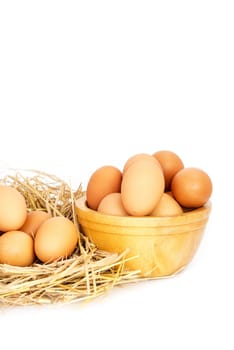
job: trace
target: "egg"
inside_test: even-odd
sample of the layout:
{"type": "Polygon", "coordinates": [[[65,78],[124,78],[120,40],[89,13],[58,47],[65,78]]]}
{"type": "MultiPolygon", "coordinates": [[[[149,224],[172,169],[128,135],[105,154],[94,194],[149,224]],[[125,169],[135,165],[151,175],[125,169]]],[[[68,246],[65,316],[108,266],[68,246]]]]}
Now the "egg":
{"type": "Polygon", "coordinates": [[[116,192],[120,192],[121,186],[122,177],[122,173],[116,166],[107,165],[99,168],[92,174],[88,182],[86,194],[87,198],[87,204],[90,209],[97,210],[98,206],[101,201],[107,194],[116,192]]]}
{"type": "Polygon", "coordinates": [[[26,219],[27,213],[27,208],[25,199],[23,195],[15,188],[10,186],[0,185],[0,231],[7,232],[5,231],[19,230],[24,223],[26,219]]]}
{"type": "Polygon", "coordinates": [[[126,211],[123,206],[122,202],[121,195],[120,193],[110,193],[103,198],[100,203],[97,210],[98,212],[110,215],[121,216],[126,216],[128,215],[126,211]]]}
{"type": "Polygon", "coordinates": [[[209,199],[212,193],[212,182],[209,176],[206,172],[201,169],[193,167],[189,167],[181,170],[173,177],[171,185],[171,190],[175,199],[182,207],[189,208],[196,208],[204,205],[209,199]]]}
{"type": "Polygon", "coordinates": [[[28,212],[28,213],[25,221],[23,226],[20,229],[20,230],[29,234],[33,237],[35,236],[38,229],[41,224],[46,220],[52,216],[47,212],[40,210],[34,210],[30,212],[28,212]]]}
{"type": "Polygon", "coordinates": [[[176,153],[169,150],[162,150],[154,153],[153,156],[154,157],[158,160],[162,168],[164,174],[165,180],[165,191],[169,191],[172,179],[175,174],[184,167],[183,161],[181,159],[176,153]]]}
{"type": "Polygon", "coordinates": [[[160,164],[157,159],[153,156],[149,154],[145,153],[140,153],[133,155],[129,158],[127,160],[124,165],[123,170],[123,175],[129,167],[130,166],[135,162],[141,160],[148,160],[154,163],[160,164]]]}
{"type": "Polygon", "coordinates": [[[6,264],[23,267],[29,266],[33,263],[35,258],[34,249],[34,245],[33,238],[25,232],[19,231],[8,231],[1,235],[0,240],[0,264],[6,264]]]}
{"type": "Polygon", "coordinates": [[[174,198],[173,195],[172,191],[166,191],[168,192],[164,192],[174,198]]]}
{"type": "Polygon", "coordinates": [[[72,254],[75,249],[79,239],[79,233],[76,227],[72,221],[62,216],[53,217],[46,220],[42,223],[37,231],[34,242],[34,246],[36,255],[42,262],[47,263],[53,261],[64,258],[68,258],[72,254]]]}
{"type": "Polygon", "coordinates": [[[182,208],[178,203],[170,194],[164,193],[163,194],[161,198],[156,206],[150,216],[163,217],[168,217],[180,215],[183,213],[183,209],[182,208]]]}
{"type": "Polygon", "coordinates": [[[164,176],[161,167],[156,163],[146,160],[142,159],[133,163],[126,171],[123,176],[121,187],[121,196],[123,205],[128,214],[134,216],[142,216],[149,215],[153,210],[156,206],[160,199],[164,191],[165,184],[164,180],[164,176]]]}

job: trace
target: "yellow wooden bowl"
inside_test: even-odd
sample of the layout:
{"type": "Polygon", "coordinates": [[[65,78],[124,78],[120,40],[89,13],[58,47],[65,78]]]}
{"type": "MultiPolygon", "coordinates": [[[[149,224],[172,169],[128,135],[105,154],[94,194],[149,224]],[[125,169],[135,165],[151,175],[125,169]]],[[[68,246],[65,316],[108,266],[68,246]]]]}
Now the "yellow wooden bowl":
{"type": "Polygon", "coordinates": [[[202,239],[209,216],[212,204],[208,203],[203,207],[190,211],[186,212],[179,216],[173,217],[125,217],[106,215],[87,208],[86,196],[83,196],[76,201],[76,213],[83,233],[87,235],[99,249],[111,252],[121,253],[127,249],[129,249],[128,257],[135,257],[126,262],[127,268],[141,271],[141,275],[145,277],[160,277],[172,275],[180,271],[187,266],[194,256],[202,239]]]}

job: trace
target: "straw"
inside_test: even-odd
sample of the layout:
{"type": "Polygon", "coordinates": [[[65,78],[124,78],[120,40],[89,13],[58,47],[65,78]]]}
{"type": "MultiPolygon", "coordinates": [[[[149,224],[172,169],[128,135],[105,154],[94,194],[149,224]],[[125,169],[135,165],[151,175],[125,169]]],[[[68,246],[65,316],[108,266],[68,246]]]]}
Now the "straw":
{"type": "Polygon", "coordinates": [[[64,216],[73,221],[76,226],[81,238],[73,254],[69,258],[47,264],[44,264],[37,260],[29,267],[20,267],[4,264],[0,264],[0,305],[24,305],[56,303],[70,303],[94,298],[105,293],[117,285],[134,282],[140,279],[139,275],[139,271],[129,271],[125,269],[125,263],[127,260],[127,250],[121,254],[111,253],[99,250],[80,230],[79,225],[75,211],[75,201],[84,194],[81,185],[74,191],[68,183],[56,176],[38,170],[9,169],[8,174],[0,180],[0,184],[15,187],[19,192],[23,194],[29,211],[38,209],[49,212],[53,216],[64,216]]]}

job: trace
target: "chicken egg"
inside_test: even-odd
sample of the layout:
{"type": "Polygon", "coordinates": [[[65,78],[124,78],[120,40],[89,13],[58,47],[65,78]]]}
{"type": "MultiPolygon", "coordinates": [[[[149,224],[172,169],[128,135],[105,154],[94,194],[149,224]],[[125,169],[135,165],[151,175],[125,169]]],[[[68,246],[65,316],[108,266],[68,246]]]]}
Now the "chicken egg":
{"type": "Polygon", "coordinates": [[[128,214],[134,216],[142,216],[149,215],[153,210],[156,206],[162,195],[164,191],[165,184],[164,180],[164,176],[161,167],[157,163],[142,159],[133,163],[126,171],[123,176],[121,188],[121,196],[123,205],[128,214]]]}
{"type": "Polygon", "coordinates": [[[121,194],[119,193],[111,193],[107,195],[101,200],[101,201],[98,207],[97,211],[106,214],[111,215],[122,216],[126,216],[128,215],[124,208],[122,203],[121,194]]]}
{"type": "Polygon", "coordinates": [[[136,154],[127,159],[127,160],[124,165],[123,170],[123,175],[129,167],[130,166],[135,162],[141,160],[148,160],[159,165],[161,165],[160,164],[157,159],[153,156],[149,154],[145,153],[140,153],[136,154]]]}
{"type": "Polygon", "coordinates": [[[183,209],[182,208],[179,204],[170,194],[164,193],[163,194],[161,198],[156,206],[150,216],[163,217],[168,217],[180,215],[183,213],[183,209]]]}
{"type": "Polygon", "coordinates": [[[88,182],[86,194],[87,198],[87,203],[89,207],[94,210],[97,210],[98,206],[101,201],[107,194],[116,192],[120,192],[121,186],[122,177],[122,173],[119,169],[115,167],[110,165],[106,165],[99,168],[92,174],[88,182]]]}
{"type": "Polygon", "coordinates": [[[19,230],[24,223],[26,219],[27,213],[27,209],[26,202],[24,197],[16,188],[9,186],[0,185],[0,231],[6,232],[7,231],[19,230]]]}
{"type": "Polygon", "coordinates": [[[25,221],[23,226],[22,226],[20,230],[29,234],[33,236],[31,237],[35,237],[35,235],[40,225],[46,220],[52,216],[47,212],[40,210],[34,210],[30,212],[28,212],[28,213],[25,221]]]}
{"type": "Polygon", "coordinates": [[[34,246],[36,255],[42,262],[46,263],[54,261],[58,259],[65,258],[69,257],[75,249],[79,239],[79,233],[76,227],[72,221],[62,216],[53,217],[46,220],[41,224],[37,231],[34,242],[34,246]]]}
{"type": "Polygon", "coordinates": [[[196,208],[204,205],[209,199],[212,193],[212,182],[209,176],[206,172],[198,168],[190,167],[182,169],[173,177],[171,185],[171,189],[174,197],[181,206],[187,208],[196,208]]]}
{"type": "Polygon", "coordinates": [[[29,266],[33,263],[35,258],[34,249],[34,245],[33,238],[28,234],[24,232],[20,231],[9,231],[2,234],[0,238],[0,264],[7,264],[11,265],[24,267],[25,266],[29,266]]]}
{"type": "Polygon", "coordinates": [[[175,174],[184,167],[184,165],[180,157],[175,153],[169,150],[160,150],[162,151],[155,152],[153,155],[159,162],[162,168],[164,174],[165,180],[165,191],[169,191],[172,179],[175,174]]]}

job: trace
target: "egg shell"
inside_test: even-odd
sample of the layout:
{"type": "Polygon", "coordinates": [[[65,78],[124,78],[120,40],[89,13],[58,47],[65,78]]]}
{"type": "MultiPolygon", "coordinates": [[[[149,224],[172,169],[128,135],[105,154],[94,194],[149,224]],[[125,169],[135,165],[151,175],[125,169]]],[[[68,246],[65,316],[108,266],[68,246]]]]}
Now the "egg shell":
{"type": "Polygon", "coordinates": [[[162,150],[155,152],[152,156],[157,159],[161,166],[164,174],[165,182],[165,191],[169,191],[170,189],[171,182],[174,175],[180,170],[184,168],[184,166],[183,162],[179,156],[174,152],[169,150],[162,150]]]}
{"type": "Polygon", "coordinates": [[[102,213],[110,215],[123,216],[128,216],[128,214],[124,208],[122,203],[121,194],[119,193],[110,193],[103,198],[98,207],[97,211],[102,213]]]}
{"type": "Polygon", "coordinates": [[[189,167],[181,170],[173,177],[171,185],[171,189],[174,197],[181,206],[187,208],[197,208],[204,205],[208,201],[211,196],[212,192],[212,183],[211,179],[207,173],[201,169],[193,167],[189,167]]]}
{"type": "Polygon", "coordinates": [[[25,222],[27,214],[27,209],[26,202],[24,197],[16,188],[9,186],[0,185],[0,231],[6,232],[8,231],[19,230],[25,222]]]}
{"type": "Polygon", "coordinates": [[[34,242],[34,246],[36,255],[42,262],[46,263],[54,261],[63,258],[67,258],[72,254],[76,247],[79,237],[79,233],[76,227],[72,221],[67,218],[60,216],[54,217],[48,219],[41,224],[37,232],[34,242]]]}
{"type": "Polygon", "coordinates": [[[129,167],[130,166],[137,161],[144,160],[148,160],[154,163],[157,163],[157,165],[161,165],[160,164],[157,159],[153,156],[149,154],[145,153],[140,153],[136,154],[127,159],[127,160],[124,165],[123,170],[123,175],[129,167]]]}
{"type": "Polygon", "coordinates": [[[87,203],[89,207],[94,210],[97,210],[98,206],[101,201],[107,194],[116,192],[120,192],[121,186],[122,176],[122,172],[116,167],[110,165],[106,165],[99,168],[92,174],[88,182],[86,194],[87,198],[87,203]]]}
{"type": "Polygon", "coordinates": [[[143,159],[131,164],[124,174],[121,187],[121,196],[123,205],[128,214],[134,216],[142,216],[149,215],[153,210],[156,206],[160,199],[164,191],[165,184],[164,179],[163,173],[161,167],[155,163],[143,159]]]}
{"type": "Polygon", "coordinates": [[[161,217],[170,217],[179,215],[183,214],[183,210],[181,206],[179,204],[170,194],[164,193],[163,194],[161,198],[156,206],[150,216],[161,217]]]}
{"type": "Polygon", "coordinates": [[[50,214],[47,212],[40,210],[34,210],[30,212],[28,212],[28,213],[25,221],[23,226],[22,226],[20,230],[29,234],[33,237],[35,237],[37,231],[40,226],[43,222],[49,218],[51,218],[51,214],[50,214]]]}
{"type": "Polygon", "coordinates": [[[9,231],[1,235],[0,240],[0,264],[7,264],[11,265],[24,267],[25,266],[29,266],[33,263],[35,259],[33,238],[28,234],[24,232],[20,231],[9,231]]]}

